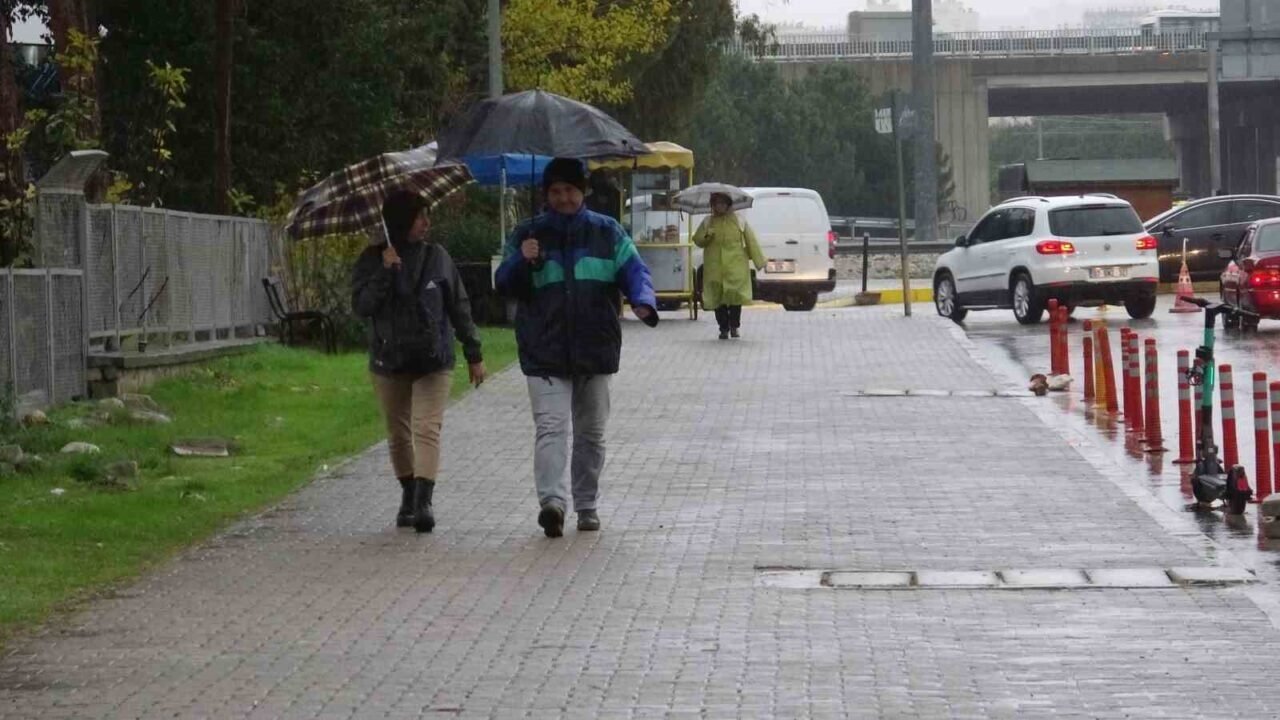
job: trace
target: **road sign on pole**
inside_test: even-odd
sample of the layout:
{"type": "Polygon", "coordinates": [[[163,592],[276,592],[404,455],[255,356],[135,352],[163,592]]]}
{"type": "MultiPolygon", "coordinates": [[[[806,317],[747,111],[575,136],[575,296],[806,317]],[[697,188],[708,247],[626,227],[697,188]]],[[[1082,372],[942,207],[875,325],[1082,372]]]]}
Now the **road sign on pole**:
{"type": "Polygon", "coordinates": [[[888,135],[893,133],[893,107],[879,108],[875,110],[875,129],[878,134],[888,135]]]}

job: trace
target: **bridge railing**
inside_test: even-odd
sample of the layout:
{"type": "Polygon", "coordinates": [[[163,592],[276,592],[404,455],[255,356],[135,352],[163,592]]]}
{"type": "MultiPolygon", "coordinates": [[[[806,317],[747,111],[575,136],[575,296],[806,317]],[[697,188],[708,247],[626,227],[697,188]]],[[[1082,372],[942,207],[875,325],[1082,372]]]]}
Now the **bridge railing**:
{"type": "MultiPolygon", "coordinates": [[[[1106,31],[1079,29],[1062,29],[1045,31],[1007,31],[939,34],[934,37],[934,55],[946,57],[1006,57],[1029,56],[1164,54],[1205,51],[1205,32],[1155,33],[1134,30],[1106,31]]],[[[736,43],[734,47],[738,53],[761,60],[779,62],[832,59],[881,58],[910,57],[913,50],[912,40],[874,39],[854,37],[844,33],[787,33],[765,43],[736,43]]]]}

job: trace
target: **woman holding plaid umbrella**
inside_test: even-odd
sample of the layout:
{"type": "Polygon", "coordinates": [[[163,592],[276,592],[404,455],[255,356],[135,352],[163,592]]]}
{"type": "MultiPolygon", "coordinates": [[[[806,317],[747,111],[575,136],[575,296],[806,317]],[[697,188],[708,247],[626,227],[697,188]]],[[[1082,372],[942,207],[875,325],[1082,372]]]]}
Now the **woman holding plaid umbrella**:
{"type": "Polygon", "coordinates": [[[430,222],[427,213],[435,203],[473,180],[467,166],[454,163],[437,164],[436,152],[426,147],[382,154],[338,171],[303,193],[289,216],[286,231],[296,239],[376,229],[380,241],[365,250],[355,264],[351,285],[354,311],[370,323],[369,371],[386,421],[391,462],[402,491],[396,525],[430,533],[435,524],[432,501],[439,468],[441,427],[455,360],[451,334],[462,343],[472,383],[478,386],[486,377],[479,338],[470,315],[469,301],[455,264],[443,247],[428,241],[430,222]]]}
{"type": "Polygon", "coordinates": [[[446,249],[428,240],[430,224],[424,201],[416,194],[401,192],[390,195],[381,209],[389,243],[368,247],[356,262],[352,283],[354,311],[371,322],[369,371],[386,421],[392,466],[402,488],[402,501],[396,520],[397,527],[413,526],[418,533],[431,532],[435,524],[432,499],[440,462],[440,437],[455,361],[452,335],[462,344],[472,383],[478,386],[486,376],[478,333],[471,318],[469,301],[459,273],[446,249]]]}

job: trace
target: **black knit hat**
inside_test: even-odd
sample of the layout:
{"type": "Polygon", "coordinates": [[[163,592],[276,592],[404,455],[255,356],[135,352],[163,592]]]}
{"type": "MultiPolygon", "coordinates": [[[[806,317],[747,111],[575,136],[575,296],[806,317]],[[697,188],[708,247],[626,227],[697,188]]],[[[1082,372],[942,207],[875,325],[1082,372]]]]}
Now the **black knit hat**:
{"type": "Polygon", "coordinates": [[[557,182],[563,182],[578,188],[585,193],[588,187],[586,166],[581,160],[570,158],[558,158],[551,159],[544,170],[542,184],[544,192],[549,189],[551,185],[557,182]]]}

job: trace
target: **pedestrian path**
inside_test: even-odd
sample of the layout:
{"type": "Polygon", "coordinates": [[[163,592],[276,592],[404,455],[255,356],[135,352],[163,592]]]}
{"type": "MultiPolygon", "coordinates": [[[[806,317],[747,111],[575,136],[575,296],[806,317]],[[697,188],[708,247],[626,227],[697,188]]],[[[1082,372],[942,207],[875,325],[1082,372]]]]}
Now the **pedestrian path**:
{"type": "Polygon", "coordinates": [[[1026,400],[992,393],[1007,388],[973,358],[950,324],[924,313],[908,320],[893,307],[745,314],[743,341],[717,341],[713,322],[672,319],[652,331],[627,322],[623,370],[613,383],[613,416],[600,510],[604,532],[547,540],[538,529],[531,477],[532,431],[522,377],[509,371],[448,411],[436,533],[423,537],[389,527],[399,497],[381,446],[332,471],[270,512],[247,521],[41,634],[15,642],[0,661],[0,717],[507,718],[1037,718],[1260,718],[1280,716],[1280,696],[1270,692],[1280,635],[1249,592],[1236,586],[1060,589],[785,587],[761,579],[779,571],[876,572],[1206,568],[1225,564],[1098,470],[1096,460],[1046,426],[1026,400]],[[895,396],[875,389],[934,391],[895,396]]]}

